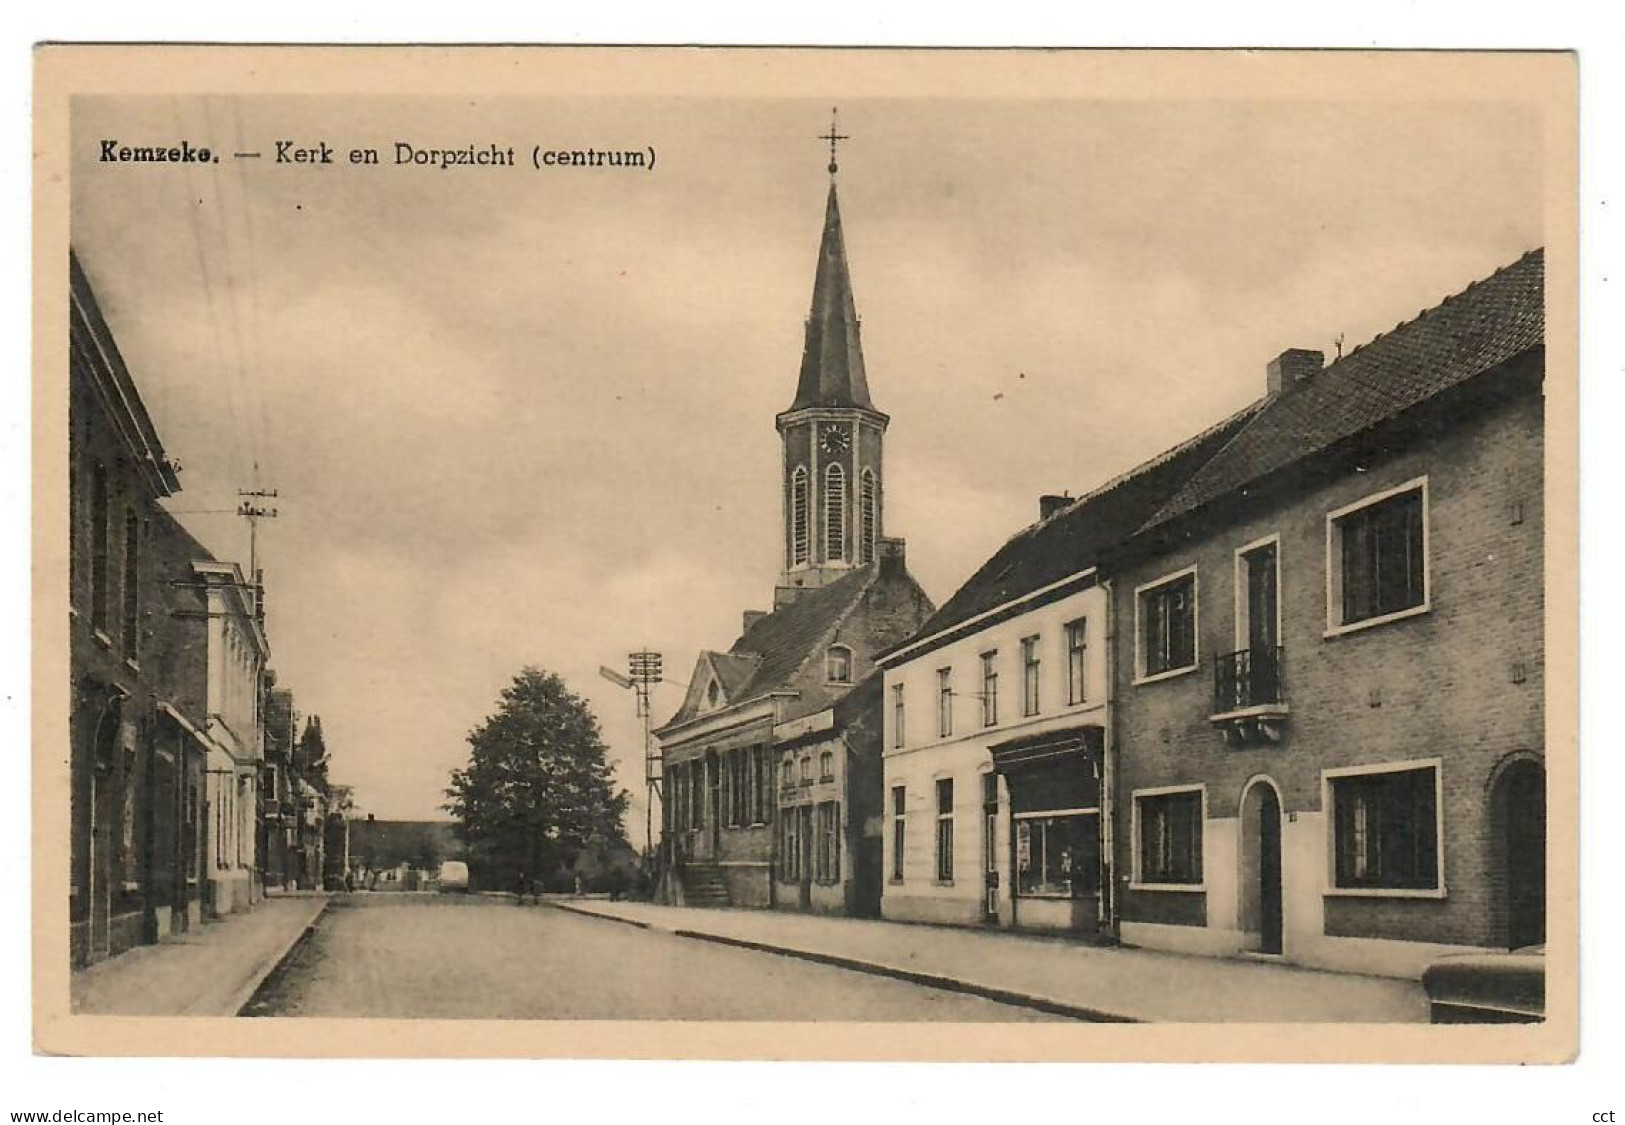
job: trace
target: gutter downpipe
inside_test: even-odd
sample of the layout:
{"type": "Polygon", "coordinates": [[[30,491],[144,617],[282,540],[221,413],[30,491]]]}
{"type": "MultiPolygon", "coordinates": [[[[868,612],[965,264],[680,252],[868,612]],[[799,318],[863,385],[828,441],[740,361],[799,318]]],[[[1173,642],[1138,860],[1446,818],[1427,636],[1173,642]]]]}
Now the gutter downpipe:
{"type": "Polygon", "coordinates": [[[1118,938],[1118,903],[1115,855],[1116,793],[1116,747],[1115,730],[1117,711],[1115,699],[1117,666],[1116,659],[1117,630],[1114,580],[1107,578],[1100,581],[1106,593],[1106,713],[1102,739],[1101,816],[1103,878],[1099,924],[1114,939],[1118,938]]]}

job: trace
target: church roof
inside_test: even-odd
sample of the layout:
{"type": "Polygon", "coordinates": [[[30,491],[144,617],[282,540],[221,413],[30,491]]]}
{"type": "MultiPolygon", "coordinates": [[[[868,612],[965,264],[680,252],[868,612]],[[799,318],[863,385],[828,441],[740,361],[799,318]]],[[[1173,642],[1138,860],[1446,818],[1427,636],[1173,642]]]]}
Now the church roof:
{"type": "Polygon", "coordinates": [[[835,185],[832,180],[829,191],[824,226],[797,390],[790,411],[811,407],[857,407],[874,410],[869,394],[859,336],[859,322],[854,302],[835,185]]]}

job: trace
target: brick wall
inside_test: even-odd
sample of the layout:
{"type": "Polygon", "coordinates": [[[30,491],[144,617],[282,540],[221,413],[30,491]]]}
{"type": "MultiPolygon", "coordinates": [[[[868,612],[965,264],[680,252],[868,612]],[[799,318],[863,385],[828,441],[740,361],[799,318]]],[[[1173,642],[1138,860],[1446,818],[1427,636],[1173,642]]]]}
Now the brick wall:
{"type": "MultiPolygon", "coordinates": [[[[1114,610],[1120,623],[1116,679],[1120,801],[1118,870],[1130,871],[1128,795],[1134,788],[1206,782],[1209,818],[1234,818],[1247,780],[1265,773],[1278,784],[1286,815],[1321,812],[1323,769],[1425,758],[1442,758],[1444,899],[1325,897],[1327,935],[1495,945],[1499,920],[1489,791],[1492,774],[1509,755],[1543,751],[1542,413],[1539,397],[1529,395],[1459,413],[1458,424],[1428,429],[1401,446],[1378,447],[1359,465],[1328,479],[1302,479],[1281,499],[1266,505],[1237,503],[1227,524],[1126,569],[1116,580],[1114,610]],[[1327,636],[1327,512],[1424,475],[1428,479],[1430,612],[1336,636],[1327,636]],[[1290,714],[1282,743],[1229,750],[1211,722],[1214,658],[1245,646],[1236,637],[1236,548],[1278,534],[1284,690],[1290,714]],[[1198,567],[1198,665],[1192,674],[1134,685],[1135,586],[1191,564],[1198,567]]],[[[1124,891],[1121,916],[1129,921],[1172,921],[1166,893],[1124,891]]],[[[1287,887],[1287,896],[1322,890],[1287,887]]]]}

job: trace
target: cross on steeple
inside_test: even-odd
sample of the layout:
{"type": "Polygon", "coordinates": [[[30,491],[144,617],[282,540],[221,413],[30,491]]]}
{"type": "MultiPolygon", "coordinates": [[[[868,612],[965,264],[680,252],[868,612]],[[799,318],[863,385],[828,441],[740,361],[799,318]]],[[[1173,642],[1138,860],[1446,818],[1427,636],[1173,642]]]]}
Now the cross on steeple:
{"type": "Polygon", "coordinates": [[[832,121],[830,131],[826,134],[819,135],[819,139],[828,141],[830,146],[830,160],[828,166],[828,172],[832,177],[838,172],[837,155],[837,143],[842,140],[850,139],[849,135],[839,134],[836,127],[837,123],[838,107],[832,107],[832,121]]]}

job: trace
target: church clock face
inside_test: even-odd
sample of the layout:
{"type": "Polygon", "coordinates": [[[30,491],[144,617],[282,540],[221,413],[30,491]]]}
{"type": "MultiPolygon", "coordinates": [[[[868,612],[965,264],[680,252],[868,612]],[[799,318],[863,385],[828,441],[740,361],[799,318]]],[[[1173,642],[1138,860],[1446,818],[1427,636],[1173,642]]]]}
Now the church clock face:
{"type": "Polygon", "coordinates": [[[822,427],[820,435],[820,445],[824,452],[830,454],[836,454],[844,452],[849,449],[851,441],[849,433],[842,427],[837,424],[827,424],[822,427]]]}

